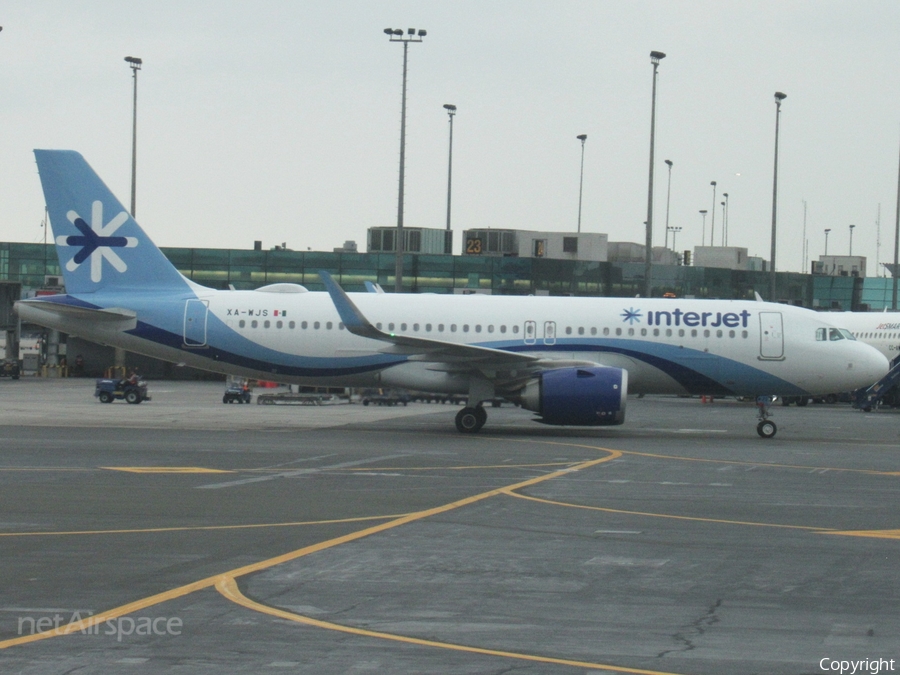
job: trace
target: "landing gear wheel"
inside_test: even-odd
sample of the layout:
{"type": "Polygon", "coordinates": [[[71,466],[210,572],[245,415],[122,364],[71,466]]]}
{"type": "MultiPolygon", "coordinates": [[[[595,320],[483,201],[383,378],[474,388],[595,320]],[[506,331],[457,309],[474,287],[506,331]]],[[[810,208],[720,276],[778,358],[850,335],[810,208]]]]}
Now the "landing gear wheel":
{"type": "Polygon", "coordinates": [[[475,408],[467,407],[463,408],[456,416],[455,423],[458,431],[462,433],[475,433],[480,430],[485,423],[487,418],[486,412],[480,406],[475,408]]]}
{"type": "Polygon", "coordinates": [[[770,420],[762,420],[757,426],[757,431],[760,436],[764,438],[771,438],[775,436],[777,429],[775,423],[770,420]]]}

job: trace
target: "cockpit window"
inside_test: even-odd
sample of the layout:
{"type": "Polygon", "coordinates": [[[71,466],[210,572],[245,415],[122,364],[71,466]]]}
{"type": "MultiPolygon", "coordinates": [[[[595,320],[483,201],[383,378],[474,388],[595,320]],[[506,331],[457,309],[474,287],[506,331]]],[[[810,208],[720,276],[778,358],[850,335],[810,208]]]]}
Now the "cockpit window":
{"type": "Polygon", "coordinates": [[[827,328],[817,328],[816,331],[816,341],[825,341],[827,338],[827,328]]]}
{"type": "Polygon", "coordinates": [[[841,328],[842,329],[839,329],[844,338],[850,340],[855,340],[856,338],[855,337],[849,330],[841,328]]]}
{"type": "Polygon", "coordinates": [[[835,341],[845,339],[845,338],[840,329],[834,328],[829,328],[829,341],[835,341]]]}

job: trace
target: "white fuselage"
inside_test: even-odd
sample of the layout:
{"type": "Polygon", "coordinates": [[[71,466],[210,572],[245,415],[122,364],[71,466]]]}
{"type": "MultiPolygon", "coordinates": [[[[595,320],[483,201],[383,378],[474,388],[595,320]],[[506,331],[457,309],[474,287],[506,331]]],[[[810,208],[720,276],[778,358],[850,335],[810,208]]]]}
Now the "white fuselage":
{"type": "MultiPolygon", "coordinates": [[[[352,300],[371,323],[387,333],[530,354],[563,362],[589,362],[626,369],[632,393],[817,394],[850,390],[871,384],[887,371],[885,360],[871,348],[851,339],[823,339],[836,316],[789,306],[747,301],[662,299],[353,293],[352,300]]],[[[127,307],[138,315],[135,322],[95,322],[52,312],[52,306],[32,301],[18,303],[22,318],[103,343],[217,372],[319,386],[368,386],[377,384],[423,390],[467,393],[470,379],[444,363],[437,367],[419,355],[408,356],[401,347],[357,336],[345,329],[329,294],[280,284],[279,291],[217,291],[194,286],[189,293],[164,295],[141,291],[81,295],[77,299],[98,308],[127,307]]],[[[517,382],[515,371],[506,379],[517,382]]]]}

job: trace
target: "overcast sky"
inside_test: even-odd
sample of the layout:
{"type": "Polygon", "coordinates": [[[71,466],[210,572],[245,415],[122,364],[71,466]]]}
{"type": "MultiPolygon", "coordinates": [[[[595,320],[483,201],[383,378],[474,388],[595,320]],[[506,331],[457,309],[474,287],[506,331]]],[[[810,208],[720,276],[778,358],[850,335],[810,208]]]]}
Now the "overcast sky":
{"type": "Polygon", "coordinates": [[[664,243],[668,158],[673,162],[669,223],[679,228],[678,249],[701,245],[702,209],[713,210],[712,180],[717,180],[715,242],[721,244],[721,194],[729,192],[729,243],[768,259],[771,223],[776,90],[787,94],[781,113],[777,269],[798,271],[803,263],[804,199],[810,259],[823,254],[827,227],[829,254],[848,253],[850,224],[855,224],[853,252],[869,257],[869,268],[892,259],[900,145],[900,3],[895,0],[633,1],[530,0],[374,1],[271,0],[221,1],[6,0],[0,14],[0,241],[42,242],[43,203],[32,148],[65,148],[81,152],[126,206],[130,201],[132,81],[125,55],[143,58],[138,84],[137,219],[158,245],[249,249],[258,238],[266,248],[284,242],[295,250],[328,250],[354,239],[364,251],[367,227],[396,225],[403,47],[384,36],[384,27],[427,29],[423,43],[409,46],[405,225],[442,228],[446,218],[448,119],[442,104],[455,103],[452,215],[458,253],[462,230],[477,226],[572,231],[577,227],[580,143],[575,136],[586,133],[582,231],[608,233],[611,241],[645,241],[653,49],[667,53],[658,70],[654,244],[664,243]],[[878,205],[881,209],[881,250],[876,252],[878,205]]]}

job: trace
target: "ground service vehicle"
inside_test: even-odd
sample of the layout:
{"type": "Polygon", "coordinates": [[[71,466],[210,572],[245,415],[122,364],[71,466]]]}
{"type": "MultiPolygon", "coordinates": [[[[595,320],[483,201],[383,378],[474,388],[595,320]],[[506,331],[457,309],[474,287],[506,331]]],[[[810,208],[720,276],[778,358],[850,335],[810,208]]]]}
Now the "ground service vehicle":
{"type": "Polygon", "coordinates": [[[96,379],[95,396],[103,403],[110,403],[117,399],[123,399],[130,404],[138,404],[146,400],[152,400],[148,393],[147,382],[143,380],[139,380],[134,382],[128,379],[96,379]]]}

